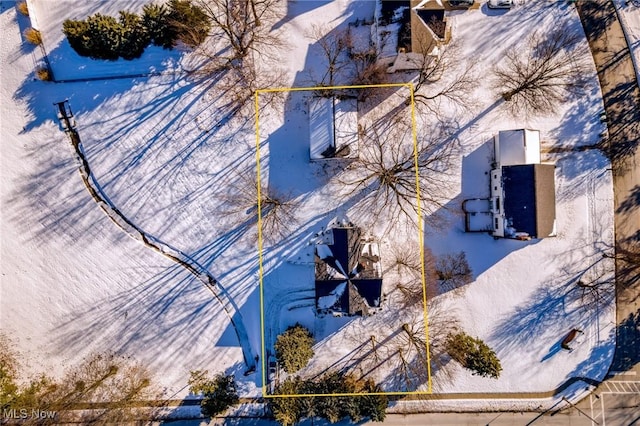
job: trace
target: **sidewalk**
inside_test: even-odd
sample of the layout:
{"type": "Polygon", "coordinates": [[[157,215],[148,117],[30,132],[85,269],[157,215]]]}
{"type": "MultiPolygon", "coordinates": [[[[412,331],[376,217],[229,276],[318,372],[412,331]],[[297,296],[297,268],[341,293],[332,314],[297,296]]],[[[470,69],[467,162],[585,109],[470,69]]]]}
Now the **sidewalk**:
{"type": "MultiPolygon", "coordinates": [[[[614,193],[616,253],[620,255],[620,249],[637,249],[640,244],[640,142],[640,91],[631,55],[613,1],[609,0],[577,2],[577,9],[588,39],[600,80],[607,119],[609,138],[603,147],[612,160],[614,172],[614,193]]],[[[637,374],[640,358],[640,341],[638,289],[640,282],[633,266],[618,258],[616,262],[617,334],[616,350],[610,372],[634,370],[637,374]]]]}

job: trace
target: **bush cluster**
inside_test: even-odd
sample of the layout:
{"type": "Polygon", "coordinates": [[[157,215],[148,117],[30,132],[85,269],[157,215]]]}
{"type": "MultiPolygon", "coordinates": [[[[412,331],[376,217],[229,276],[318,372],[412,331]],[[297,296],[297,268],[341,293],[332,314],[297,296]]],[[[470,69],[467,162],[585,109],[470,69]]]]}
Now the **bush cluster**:
{"type": "Polygon", "coordinates": [[[313,356],[314,352],[312,348],[314,343],[314,339],[309,330],[299,324],[288,328],[285,332],[278,336],[275,345],[276,357],[279,363],[287,373],[293,373],[306,366],[309,361],[313,356]]]}
{"type": "Polygon", "coordinates": [[[23,1],[17,4],[17,8],[20,13],[25,16],[29,16],[29,12],[27,3],[25,2],[27,1],[23,1]]]}
{"type": "Polygon", "coordinates": [[[330,373],[317,380],[286,379],[276,390],[275,395],[330,394],[351,394],[360,393],[364,395],[352,396],[307,396],[280,398],[270,398],[269,407],[276,420],[284,426],[296,424],[304,418],[320,417],[334,423],[348,416],[352,422],[357,423],[368,417],[373,421],[383,421],[385,417],[385,411],[388,404],[388,399],[385,395],[373,394],[383,392],[379,385],[375,385],[371,379],[363,380],[357,380],[353,374],[330,373]]]}
{"type": "Polygon", "coordinates": [[[139,58],[149,44],[169,49],[173,48],[179,40],[191,47],[195,47],[204,41],[211,27],[209,20],[204,11],[187,0],[171,0],[165,5],[148,4],[143,7],[142,15],[120,10],[118,18],[97,13],[83,20],[65,20],[63,24],[63,31],[71,46],[79,55],[96,59],[115,60],[121,57],[128,60],[139,58]]]}
{"type": "Polygon", "coordinates": [[[201,402],[201,412],[204,416],[213,417],[223,413],[232,405],[238,404],[239,400],[233,375],[226,376],[222,374],[218,374],[212,377],[208,377],[208,371],[190,371],[189,390],[195,394],[203,394],[203,399],[201,402]]]}
{"type": "Polygon", "coordinates": [[[35,45],[39,45],[42,43],[42,39],[41,35],[39,31],[33,28],[27,28],[24,32],[25,39],[30,43],[35,45]]]}
{"type": "Polygon", "coordinates": [[[483,377],[498,378],[502,370],[501,364],[497,356],[493,350],[480,339],[471,337],[465,333],[458,333],[456,334],[450,334],[447,339],[446,346],[447,351],[450,356],[464,367],[472,371],[474,375],[479,375],[483,377]]]}

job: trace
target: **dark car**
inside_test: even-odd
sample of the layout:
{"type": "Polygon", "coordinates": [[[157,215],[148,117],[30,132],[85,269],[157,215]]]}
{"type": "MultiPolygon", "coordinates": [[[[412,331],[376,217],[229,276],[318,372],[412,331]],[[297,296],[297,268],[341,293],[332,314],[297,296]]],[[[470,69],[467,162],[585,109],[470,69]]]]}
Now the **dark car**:
{"type": "Polygon", "coordinates": [[[450,6],[454,7],[461,6],[469,7],[473,5],[474,4],[474,0],[449,0],[449,2],[450,6]]]}
{"type": "Polygon", "coordinates": [[[488,0],[487,5],[489,8],[496,9],[510,9],[513,5],[513,0],[488,0]]]}

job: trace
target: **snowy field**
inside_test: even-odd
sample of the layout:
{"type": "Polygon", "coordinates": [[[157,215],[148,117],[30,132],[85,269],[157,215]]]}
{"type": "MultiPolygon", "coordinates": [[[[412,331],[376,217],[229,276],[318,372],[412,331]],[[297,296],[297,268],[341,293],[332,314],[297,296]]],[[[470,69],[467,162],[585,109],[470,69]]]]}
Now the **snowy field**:
{"type": "MultiPolygon", "coordinates": [[[[170,395],[184,396],[189,370],[235,373],[244,396],[260,394],[261,371],[244,377],[245,367],[237,338],[227,316],[208,290],[187,271],[123,233],[92,200],[82,182],[70,143],[58,125],[52,103],[69,98],[88,161],[102,190],[126,217],[149,234],[189,254],[221,281],[242,314],[254,352],[260,352],[257,234],[251,209],[236,202],[255,168],[255,134],[251,109],[230,118],[225,115],[225,101],[214,80],[173,73],[142,78],[53,84],[33,80],[33,65],[39,53],[22,43],[20,19],[12,2],[3,1],[0,16],[3,34],[2,53],[1,239],[2,273],[0,326],[17,340],[18,348],[53,374],[95,350],[115,350],[148,363],[170,395]]],[[[507,12],[480,10],[456,12],[452,19],[452,35],[464,54],[460,62],[473,61],[477,75],[476,108],[466,113],[453,115],[461,148],[446,208],[438,212],[439,226],[425,227],[424,243],[436,254],[466,251],[475,281],[460,291],[438,295],[438,308],[454,315],[465,332],[483,339],[496,350],[504,369],[499,380],[478,378],[452,363],[434,371],[434,392],[508,392],[552,390],[571,377],[603,378],[613,353],[615,312],[612,293],[585,310],[575,283],[585,273],[611,277],[613,264],[603,256],[613,245],[612,182],[606,159],[595,151],[543,154],[543,160],[556,162],[557,237],[531,241],[496,240],[484,234],[465,234],[461,205],[463,198],[487,197],[492,137],[499,130],[523,128],[540,129],[544,150],[553,146],[570,148],[594,143],[604,128],[597,118],[603,108],[594,68],[587,96],[567,102],[557,113],[541,118],[512,117],[490,89],[490,70],[508,48],[522,40],[534,29],[548,30],[562,20],[582,32],[577,15],[570,5],[529,1],[507,12]],[[559,349],[560,340],[574,327],[582,330],[571,353],[559,349]]],[[[287,310],[297,299],[290,286],[311,279],[308,267],[288,262],[300,255],[309,236],[331,220],[327,212],[341,209],[339,205],[317,204],[331,199],[331,187],[320,173],[308,179],[290,179],[288,168],[300,170],[308,154],[303,141],[308,133],[304,95],[297,95],[264,112],[264,180],[288,187],[286,195],[304,200],[287,243],[265,246],[265,263],[274,274],[269,278],[276,291],[267,305],[272,336],[298,321],[317,327],[309,309],[287,310]],[[284,125],[300,137],[293,146],[269,146],[269,140],[284,125]]],[[[278,53],[286,86],[308,86],[308,70],[319,66],[317,48],[307,36],[311,23],[322,23],[334,28],[374,16],[374,2],[337,0],[330,2],[288,2],[276,27],[288,40],[278,53]]],[[[68,17],[60,6],[48,7],[48,0],[34,0],[37,19],[57,78],[67,72],[69,77],[86,76],[109,76],[108,63],[83,62],[73,55],[59,33],[62,19],[97,12],[111,13],[123,6],[118,2],[85,3],[68,17]]],[[[330,365],[336,351],[347,350],[354,327],[375,328],[376,315],[370,319],[341,319],[317,332],[325,338],[317,344],[315,366],[330,365]]],[[[136,62],[112,64],[133,74],[172,67],[189,59],[187,54],[159,51],[136,62]]],[[[389,245],[408,233],[386,236],[389,245]]]]}

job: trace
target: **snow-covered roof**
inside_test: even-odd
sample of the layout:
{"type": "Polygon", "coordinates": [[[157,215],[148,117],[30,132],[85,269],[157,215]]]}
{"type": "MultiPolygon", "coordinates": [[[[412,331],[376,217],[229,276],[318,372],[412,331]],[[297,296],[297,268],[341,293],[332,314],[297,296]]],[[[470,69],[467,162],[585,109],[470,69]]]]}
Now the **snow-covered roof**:
{"type": "Polygon", "coordinates": [[[356,99],[320,98],[310,98],[309,105],[310,135],[310,159],[319,160],[340,157],[347,157],[352,158],[358,155],[358,116],[356,99]]]}
{"type": "Polygon", "coordinates": [[[328,152],[331,148],[335,148],[334,111],[333,98],[314,97],[309,100],[310,140],[310,159],[322,159],[326,158],[323,153],[328,152]]]}
{"type": "Polygon", "coordinates": [[[331,310],[346,313],[350,315],[358,314],[367,315],[370,308],[380,306],[382,283],[379,252],[378,245],[372,241],[363,241],[360,228],[350,226],[329,228],[323,233],[332,233],[333,244],[316,244],[316,258],[315,279],[316,303],[318,310],[331,310]]]}
{"type": "Polygon", "coordinates": [[[540,151],[540,134],[538,130],[520,129],[514,130],[500,131],[495,139],[495,151],[496,161],[499,165],[504,166],[526,164],[539,164],[541,160],[540,151]]]}
{"type": "Polygon", "coordinates": [[[414,7],[414,9],[429,8],[437,7],[442,8],[444,8],[444,3],[443,5],[442,0],[422,0],[418,5],[414,7]]]}

